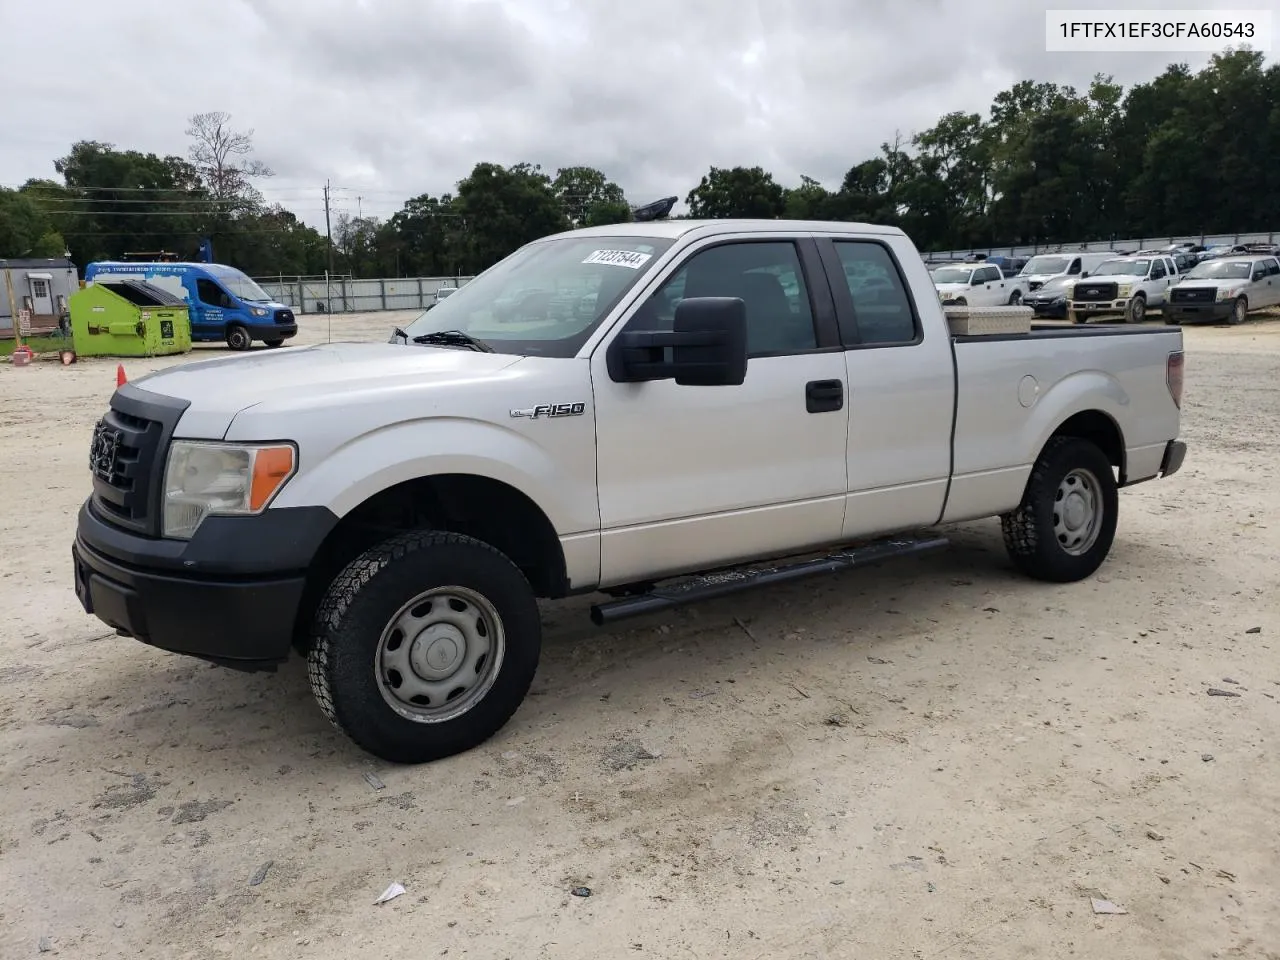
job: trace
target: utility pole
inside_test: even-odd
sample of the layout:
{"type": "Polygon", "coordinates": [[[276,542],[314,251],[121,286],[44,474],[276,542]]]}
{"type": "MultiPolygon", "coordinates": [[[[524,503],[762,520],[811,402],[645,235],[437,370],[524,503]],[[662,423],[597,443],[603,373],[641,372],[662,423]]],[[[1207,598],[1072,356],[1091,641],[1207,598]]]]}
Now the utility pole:
{"type": "Polygon", "coordinates": [[[333,266],[333,251],[330,221],[330,184],[327,179],[324,189],[324,197],[326,232],[327,263],[326,268],[326,298],[325,305],[328,316],[329,341],[331,342],[332,316],[331,283],[331,278],[333,266]]]}

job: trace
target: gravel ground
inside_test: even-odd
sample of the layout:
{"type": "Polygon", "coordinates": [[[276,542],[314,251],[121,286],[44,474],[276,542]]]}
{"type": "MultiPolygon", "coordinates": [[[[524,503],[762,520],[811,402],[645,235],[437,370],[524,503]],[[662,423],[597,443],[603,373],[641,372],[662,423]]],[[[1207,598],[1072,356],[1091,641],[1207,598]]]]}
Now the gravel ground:
{"type": "MultiPolygon", "coordinates": [[[[76,606],[68,555],[77,507],[87,492],[86,441],[114,386],[115,360],[0,368],[0,583],[6,614],[0,642],[0,957],[459,957],[679,957],[1076,958],[1280,957],[1280,760],[1267,738],[1280,718],[1277,485],[1280,444],[1280,321],[1257,319],[1240,328],[1189,328],[1184,430],[1190,457],[1179,476],[1126,491],[1112,558],[1091,581],[1057,588],[1013,575],[993,520],[955,528],[953,550],[873,570],[770,589],[600,630],[586,621],[586,599],[548,605],[544,660],[530,698],[499,737],[471,753],[420,768],[388,767],[360,753],[323,720],[296,660],[274,675],[240,675],[114,637],[76,606]],[[1126,915],[1094,915],[1093,897],[1124,907],[1126,915]],[[380,907],[373,902],[394,881],[408,893],[380,907]]],[[[335,318],[334,338],[383,338],[401,315],[335,318]]],[[[300,342],[326,339],[327,320],[308,316],[300,342]]],[[[175,361],[125,362],[132,377],[175,361]]]]}

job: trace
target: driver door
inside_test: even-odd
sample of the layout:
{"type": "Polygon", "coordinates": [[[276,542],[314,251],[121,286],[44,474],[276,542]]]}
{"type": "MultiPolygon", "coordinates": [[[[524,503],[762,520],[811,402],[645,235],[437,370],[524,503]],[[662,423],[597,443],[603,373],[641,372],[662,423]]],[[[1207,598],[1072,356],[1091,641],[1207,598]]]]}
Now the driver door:
{"type": "Polygon", "coordinates": [[[745,383],[735,386],[678,386],[672,379],[620,384],[609,377],[606,357],[609,338],[596,349],[591,361],[596,419],[598,494],[601,519],[601,586],[607,586],[706,569],[837,542],[841,535],[847,486],[848,384],[831,297],[813,241],[766,235],[704,242],[654,280],[647,297],[620,330],[671,330],[675,306],[682,298],[696,296],[740,296],[746,305],[749,359],[745,383]]]}

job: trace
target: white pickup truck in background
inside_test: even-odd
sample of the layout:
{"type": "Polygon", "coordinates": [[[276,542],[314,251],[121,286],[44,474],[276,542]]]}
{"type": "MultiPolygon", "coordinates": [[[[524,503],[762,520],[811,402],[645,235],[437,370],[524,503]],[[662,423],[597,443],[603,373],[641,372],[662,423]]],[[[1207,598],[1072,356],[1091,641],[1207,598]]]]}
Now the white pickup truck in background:
{"type": "Polygon", "coordinates": [[[1073,282],[1067,288],[1067,312],[1074,322],[1083,323],[1095,317],[1120,316],[1127,322],[1140,323],[1145,319],[1148,308],[1162,308],[1166,302],[1170,288],[1179,278],[1175,261],[1168,254],[1112,258],[1098,265],[1088,278],[1073,282]]]}
{"type": "Polygon", "coordinates": [[[954,336],[919,252],[899,229],[854,223],[674,220],[575,230],[529,243],[424,313],[389,343],[340,343],[184,364],[121,386],[94,432],[89,453],[94,490],[80,511],[73,549],[76,593],[85,609],[122,633],[163,649],[245,669],[272,669],[295,648],[307,657],[310,682],[323,712],[358,744],[388,761],[420,762],[470,749],[500,730],[524,699],[540,659],[539,599],[603,591],[591,614],[598,624],[732,592],[941,547],[937,525],[999,516],[1012,563],[1031,578],[1064,583],[1091,576],[1109,553],[1118,522],[1118,488],[1175,473],[1186,455],[1179,436],[1183,356],[1180,328],[1051,328],[987,336],[954,336]]]}
{"type": "Polygon", "coordinates": [[[1029,289],[1026,280],[1018,276],[1006,277],[998,265],[985,264],[943,266],[932,270],[932,277],[941,302],[945,305],[967,306],[976,308],[1007,305],[1014,306],[1021,304],[1029,289]]]}

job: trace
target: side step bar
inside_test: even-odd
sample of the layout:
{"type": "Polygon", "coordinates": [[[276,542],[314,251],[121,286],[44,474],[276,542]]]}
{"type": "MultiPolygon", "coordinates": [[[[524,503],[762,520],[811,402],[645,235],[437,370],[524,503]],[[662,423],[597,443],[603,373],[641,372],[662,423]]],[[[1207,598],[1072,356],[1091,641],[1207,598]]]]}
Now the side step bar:
{"type": "Polygon", "coordinates": [[[894,558],[927,553],[946,547],[950,541],[942,537],[928,538],[893,538],[839,551],[820,558],[755,570],[730,570],[700,575],[673,585],[658,587],[644,594],[593,605],[590,612],[591,620],[598,626],[671,608],[685,604],[719,597],[766,585],[782,583],[822,574],[839,572],[894,558]]]}

